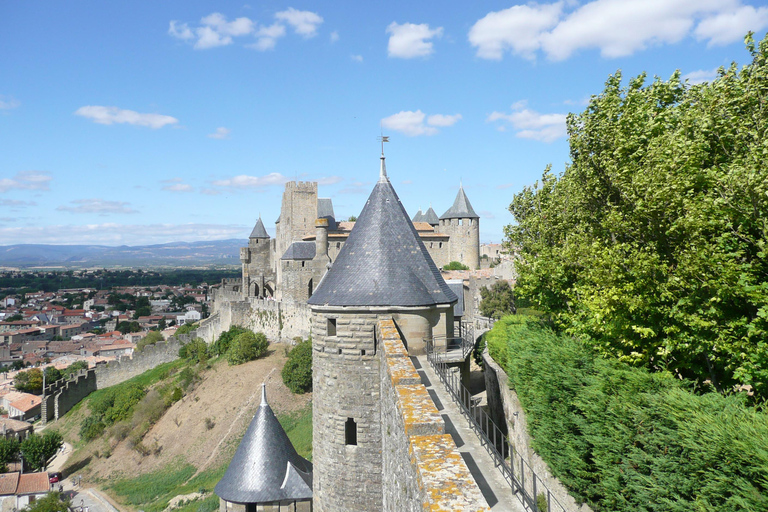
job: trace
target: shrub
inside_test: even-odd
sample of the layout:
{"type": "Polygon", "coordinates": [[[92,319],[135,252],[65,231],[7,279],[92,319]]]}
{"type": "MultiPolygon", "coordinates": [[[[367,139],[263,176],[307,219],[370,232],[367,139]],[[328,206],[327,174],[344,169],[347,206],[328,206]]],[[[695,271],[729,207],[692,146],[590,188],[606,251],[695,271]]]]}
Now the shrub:
{"type": "Polygon", "coordinates": [[[304,393],[312,390],[312,343],[310,338],[297,344],[290,352],[281,373],[284,384],[294,393],[304,393]]]}
{"type": "Polygon", "coordinates": [[[651,373],[615,360],[604,359],[591,347],[577,339],[558,335],[534,321],[511,315],[500,320],[487,335],[489,350],[506,371],[526,413],[534,448],[577,499],[584,500],[596,511],[609,510],[618,512],[644,510],[667,512],[689,510],[768,510],[768,414],[745,404],[746,397],[737,395],[724,396],[717,393],[694,394],[668,372],[651,373]]]}
{"type": "Polygon", "coordinates": [[[451,261],[450,263],[446,264],[443,268],[443,270],[469,270],[469,267],[465,265],[458,261],[451,261]]]}
{"type": "Polygon", "coordinates": [[[255,333],[248,331],[236,336],[232,341],[227,354],[227,358],[230,365],[238,365],[258,358],[265,354],[267,350],[269,342],[263,333],[255,333]]]}
{"type": "Polygon", "coordinates": [[[106,427],[103,421],[98,417],[94,415],[90,415],[84,420],[79,431],[80,438],[84,441],[89,442],[97,438],[102,434],[106,427]]]}
{"type": "Polygon", "coordinates": [[[195,363],[205,363],[208,359],[208,344],[201,338],[195,338],[190,342],[182,346],[179,350],[179,356],[195,363]]]}
{"type": "Polygon", "coordinates": [[[157,331],[150,331],[145,337],[138,342],[137,347],[137,351],[141,351],[148,345],[153,345],[160,341],[163,341],[164,339],[161,333],[157,331]]]}
{"type": "Polygon", "coordinates": [[[484,287],[480,289],[481,301],[479,306],[481,314],[486,317],[501,318],[502,316],[515,313],[515,298],[514,293],[508,281],[500,280],[493,284],[490,288],[484,287]]]}
{"type": "Polygon", "coordinates": [[[210,347],[211,354],[218,356],[226,354],[228,351],[232,340],[238,335],[249,331],[241,326],[233,325],[226,331],[220,334],[217,340],[210,347]]]}

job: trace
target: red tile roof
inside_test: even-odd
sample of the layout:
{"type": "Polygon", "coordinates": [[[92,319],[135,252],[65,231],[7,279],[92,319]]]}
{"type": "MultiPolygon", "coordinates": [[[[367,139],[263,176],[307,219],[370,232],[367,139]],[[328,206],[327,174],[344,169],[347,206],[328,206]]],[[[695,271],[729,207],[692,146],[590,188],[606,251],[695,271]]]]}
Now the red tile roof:
{"type": "Polygon", "coordinates": [[[47,472],[42,472],[38,473],[28,473],[20,475],[18,485],[16,491],[16,495],[47,493],[50,488],[49,477],[47,472]]]}
{"type": "Polygon", "coordinates": [[[13,473],[8,473],[0,474],[0,495],[11,495],[15,494],[18,485],[19,479],[19,475],[18,471],[13,473]]]}

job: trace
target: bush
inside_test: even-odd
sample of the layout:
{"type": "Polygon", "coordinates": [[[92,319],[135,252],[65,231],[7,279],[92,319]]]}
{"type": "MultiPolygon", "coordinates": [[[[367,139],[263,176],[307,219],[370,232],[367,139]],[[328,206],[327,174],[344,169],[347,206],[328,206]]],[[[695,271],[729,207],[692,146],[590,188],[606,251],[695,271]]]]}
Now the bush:
{"type": "Polygon", "coordinates": [[[163,341],[164,339],[161,333],[157,331],[150,331],[145,337],[138,342],[137,347],[137,351],[141,351],[148,345],[153,345],[160,341],[163,341]]]}
{"type": "Polygon", "coordinates": [[[191,323],[186,323],[176,329],[175,334],[179,335],[180,334],[187,334],[195,330],[196,328],[195,324],[191,323]]]}
{"type": "Polygon", "coordinates": [[[469,267],[457,261],[451,261],[450,263],[446,264],[443,268],[443,270],[469,270],[469,267]]]}
{"type": "Polygon", "coordinates": [[[481,314],[484,316],[498,319],[505,315],[512,314],[516,312],[514,293],[508,281],[500,280],[492,284],[491,288],[486,287],[480,288],[481,301],[479,306],[481,314]]]}
{"type": "Polygon", "coordinates": [[[297,344],[290,352],[281,373],[284,384],[294,393],[304,393],[312,390],[312,343],[310,338],[297,344]]]}
{"type": "Polygon", "coordinates": [[[578,339],[558,335],[530,319],[511,316],[499,320],[486,337],[491,354],[505,369],[526,413],[534,448],[577,499],[585,501],[596,511],[609,510],[618,512],[644,510],[664,512],[696,510],[768,510],[768,414],[744,404],[746,397],[737,395],[723,396],[717,393],[694,394],[668,372],[654,373],[600,357],[595,350],[578,339]]]}
{"type": "Polygon", "coordinates": [[[226,354],[228,351],[231,343],[234,338],[240,334],[251,331],[236,325],[232,325],[228,330],[220,334],[217,340],[210,347],[211,354],[218,356],[226,354]]]}
{"type": "Polygon", "coordinates": [[[80,438],[84,441],[89,442],[99,437],[105,430],[106,426],[99,416],[93,415],[87,417],[83,422],[79,431],[80,438]]]}
{"type": "Polygon", "coordinates": [[[195,338],[190,342],[182,346],[179,350],[179,357],[192,361],[194,363],[206,363],[208,359],[208,351],[209,349],[207,343],[201,338],[195,338]]]}
{"type": "Polygon", "coordinates": [[[230,365],[238,365],[258,358],[265,354],[267,350],[269,342],[263,333],[255,333],[248,331],[236,336],[232,341],[227,354],[227,358],[230,365]]]}

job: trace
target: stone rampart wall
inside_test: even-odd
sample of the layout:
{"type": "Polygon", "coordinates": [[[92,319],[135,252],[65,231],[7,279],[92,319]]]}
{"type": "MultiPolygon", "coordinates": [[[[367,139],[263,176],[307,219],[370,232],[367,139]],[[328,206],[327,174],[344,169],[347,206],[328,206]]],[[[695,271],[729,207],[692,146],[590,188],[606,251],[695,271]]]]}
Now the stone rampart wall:
{"type": "MultiPolygon", "coordinates": [[[[526,482],[532,481],[531,469],[537,474],[560,504],[567,510],[577,512],[592,512],[591,508],[585,504],[579,505],[557,478],[553,476],[548,466],[531,447],[531,439],[528,434],[526,417],[517,395],[515,391],[510,389],[507,375],[489,354],[487,347],[483,354],[484,369],[488,405],[491,417],[497,425],[506,424],[509,442],[518,458],[522,456],[530,465],[524,468],[526,482]]],[[[516,464],[515,469],[517,474],[518,467],[516,464]]]]}
{"type": "Polygon", "coordinates": [[[379,321],[382,363],[381,369],[383,489],[383,511],[412,512],[427,510],[484,511],[489,509],[477,485],[450,435],[446,433],[444,421],[428,393],[410,359],[393,321],[389,319],[379,321]]]}
{"type": "Polygon", "coordinates": [[[235,301],[218,300],[218,294],[215,306],[215,313],[208,319],[201,322],[198,328],[198,335],[209,343],[213,343],[220,333],[235,325],[247,328],[257,332],[263,332],[271,342],[290,342],[294,337],[309,338],[311,331],[311,312],[309,306],[303,302],[279,301],[250,297],[246,300],[239,299],[235,301]]]}

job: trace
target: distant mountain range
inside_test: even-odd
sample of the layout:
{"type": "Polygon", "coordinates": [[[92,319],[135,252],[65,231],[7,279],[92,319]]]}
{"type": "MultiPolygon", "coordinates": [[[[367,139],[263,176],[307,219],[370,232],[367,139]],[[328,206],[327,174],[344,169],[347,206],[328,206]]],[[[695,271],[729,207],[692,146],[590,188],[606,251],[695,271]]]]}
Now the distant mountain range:
{"type": "Polygon", "coordinates": [[[0,246],[0,266],[21,268],[59,266],[72,267],[116,266],[135,267],[181,267],[215,265],[239,265],[240,248],[247,245],[247,240],[229,239],[204,242],[176,242],[156,245],[136,246],[62,245],[25,244],[0,246]]]}

